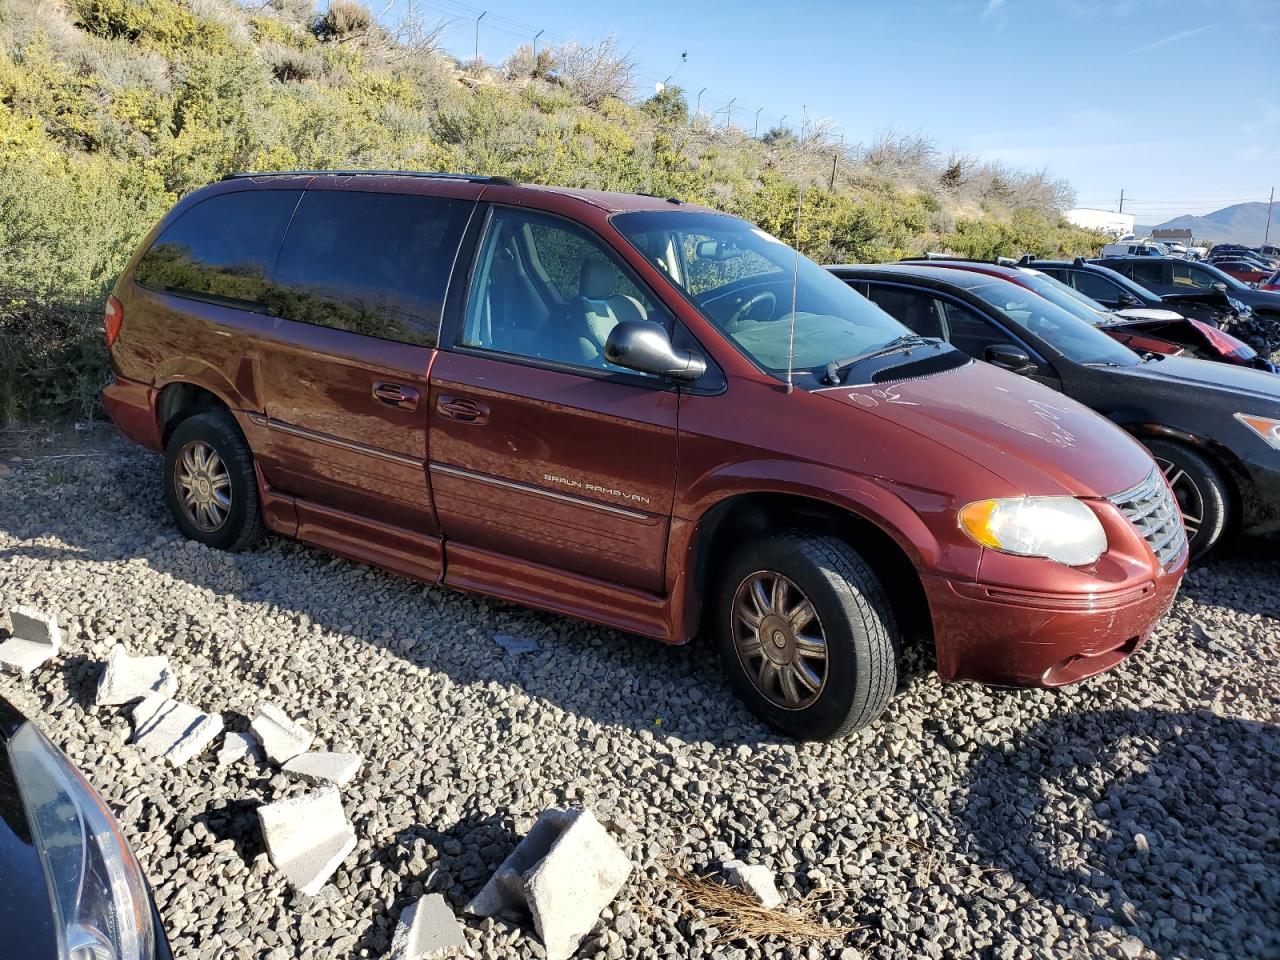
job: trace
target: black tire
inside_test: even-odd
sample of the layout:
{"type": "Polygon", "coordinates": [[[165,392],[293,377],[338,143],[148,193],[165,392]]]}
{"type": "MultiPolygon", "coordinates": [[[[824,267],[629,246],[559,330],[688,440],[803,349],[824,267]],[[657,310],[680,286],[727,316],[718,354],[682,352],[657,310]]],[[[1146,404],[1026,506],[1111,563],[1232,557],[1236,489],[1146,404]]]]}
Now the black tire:
{"type": "Polygon", "coordinates": [[[166,445],[163,470],[163,479],[166,502],[177,526],[186,537],[218,549],[234,552],[250,548],[261,539],[263,532],[261,509],[252,454],[234,418],[226,411],[216,410],[202,413],[184,420],[175,428],[166,445]],[[229,485],[229,504],[221,523],[212,529],[202,528],[184,509],[179,491],[179,462],[185,451],[199,444],[211,448],[222,462],[229,485]]]}
{"type": "Polygon", "coordinates": [[[866,561],[847,543],[837,538],[797,531],[763,537],[741,546],[722,569],[711,601],[715,604],[715,634],[722,664],[735,691],[749,709],[771,727],[799,739],[834,739],[872,722],[885,710],[898,684],[900,648],[896,623],[886,592],[866,561]],[[773,636],[778,649],[770,649],[769,658],[795,656],[802,628],[777,641],[776,634],[788,632],[767,627],[753,628],[738,620],[735,605],[740,597],[748,603],[752,586],[765,574],[785,579],[784,595],[811,602],[819,632],[825,639],[824,681],[818,690],[797,688],[792,664],[772,664],[768,683],[774,695],[763,693],[759,679],[766,668],[763,652],[756,661],[739,653],[738,636],[757,638],[743,642],[763,648],[763,636],[773,636]],[[791,689],[798,690],[810,701],[788,707],[780,674],[784,666],[792,671],[791,689]]]}
{"type": "Polygon", "coordinates": [[[1180,506],[1186,516],[1190,559],[1194,562],[1204,559],[1221,539],[1227,527],[1231,508],[1230,489],[1220,470],[1202,454],[1179,442],[1153,439],[1146,441],[1146,446],[1170,481],[1180,506]]]}

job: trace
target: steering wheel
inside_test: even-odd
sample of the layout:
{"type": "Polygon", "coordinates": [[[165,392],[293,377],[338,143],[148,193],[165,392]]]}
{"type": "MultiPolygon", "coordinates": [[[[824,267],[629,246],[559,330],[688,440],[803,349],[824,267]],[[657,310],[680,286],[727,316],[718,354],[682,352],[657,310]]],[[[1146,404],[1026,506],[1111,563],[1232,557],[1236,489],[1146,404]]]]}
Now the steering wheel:
{"type": "Polygon", "coordinates": [[[771,316],[776,306],[777,298],[773,292],[767,290],[758,293],[750,297],[736,309],[726,322],[725,326],[728,331],[740,326],[749,320],[754,309],[760,304],[768,303],[768,316],[771,316]]]}

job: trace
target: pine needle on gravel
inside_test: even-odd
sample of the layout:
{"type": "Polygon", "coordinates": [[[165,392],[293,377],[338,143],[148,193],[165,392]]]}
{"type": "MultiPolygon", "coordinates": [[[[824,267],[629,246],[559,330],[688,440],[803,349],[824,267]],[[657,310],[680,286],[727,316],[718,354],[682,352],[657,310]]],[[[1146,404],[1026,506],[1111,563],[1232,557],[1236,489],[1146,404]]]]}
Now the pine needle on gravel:
{"type": "Polygon", "coordinates": [[[790,942],[822,940],[839,940],[866,927],[834,924],[818,919],[818,909],[834,901],[838,894],[830,890],[814,890],[790,911],[767,908],[746,892],[727,885],[711,875],[673,874],[670,879],[681,894],[681,904],[687,913],[695,909],[705,914],[705,919],[722,931],[716,943],[725,943],[741,938],[757,940],[771,937],[790,942]]]}

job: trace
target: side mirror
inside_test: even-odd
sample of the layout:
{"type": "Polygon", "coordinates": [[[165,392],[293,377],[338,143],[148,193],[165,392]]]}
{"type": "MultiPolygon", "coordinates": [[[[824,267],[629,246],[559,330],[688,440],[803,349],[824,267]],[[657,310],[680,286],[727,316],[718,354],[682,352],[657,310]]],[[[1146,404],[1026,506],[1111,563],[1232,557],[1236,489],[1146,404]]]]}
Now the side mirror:
{"type": "Polygon", "coordinates": [[[985,348],[983,358],[987,362],[1020,375],[1029,375],[1038,369],[1037,365],[1024,350],[1011,344],[994,344],[985,348]]]}
{"type": "Polygon", "coordinates": [[[1130,292],[1124,291],[1119,296],[1118,301],[1122,308],[1131,308],[1141,306],[1142,301],[1130,292]]]}
{"type": "Polygon", "coordinates": [[[1226,294],[1228,289],[1226,284],[1220,280],[1212,284],[1212,289],[1221,294],[1226,294]]]}
{"type": "Polygon", "coordinates": [[[610,363],[640,372],[687,382],[695,381],[705,373],[707,366],[704,358],[691,351],[675,349],[663,325],[647,320],[629,320],[618,323],[609,334],[605,346],[605,357],[610,363]]]}

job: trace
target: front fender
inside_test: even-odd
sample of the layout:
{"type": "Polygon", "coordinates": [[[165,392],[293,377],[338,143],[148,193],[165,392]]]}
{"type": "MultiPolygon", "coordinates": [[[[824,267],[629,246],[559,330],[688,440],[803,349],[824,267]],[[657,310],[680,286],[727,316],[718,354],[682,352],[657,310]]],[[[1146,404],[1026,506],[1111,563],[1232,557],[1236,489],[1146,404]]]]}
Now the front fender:
{"type": "Polygon", "coordinates": [[[918,568],[937,566],[943,550],[937,538],[920,514],[949,512],[953,507],[945,498],[927,491],[898,488],[884,480],[863,477],[818,464],[799,464],[794,461],[762,459],[731,463],[698,479],[682,500],[680,513],[695,526],[715,506],[732,497],[747,494],[778,494],[805,498],[833,506],[874,524],[899,545],[918,568]]]}

